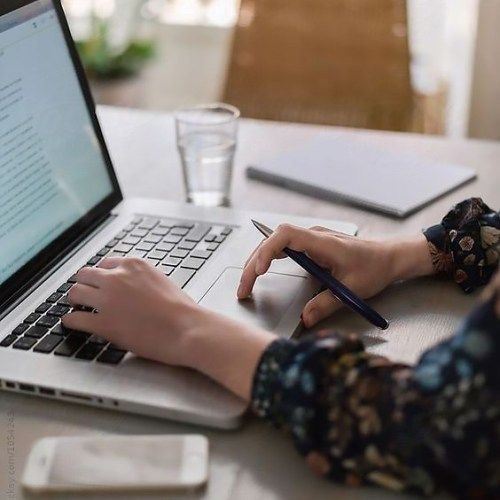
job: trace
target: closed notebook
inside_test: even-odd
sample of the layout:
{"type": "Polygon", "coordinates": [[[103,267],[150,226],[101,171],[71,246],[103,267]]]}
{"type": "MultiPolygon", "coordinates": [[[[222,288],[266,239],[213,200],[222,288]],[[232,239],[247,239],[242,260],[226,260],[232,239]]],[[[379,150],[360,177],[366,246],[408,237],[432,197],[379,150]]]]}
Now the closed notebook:
{"type": "Polygon", "coordinates": [[[317,197],[336,201],[341,200],[399,217],[404,217],[424,206],[442,195],[475,178],[475,171],[469,167],[431,160],[415,155],[392,152],[375,147],[360,140],[330,134],[321,136],[272,158],[263,158],[258,165],[252,165],[247,170],[248,177],[275,184],[317,197]]]}

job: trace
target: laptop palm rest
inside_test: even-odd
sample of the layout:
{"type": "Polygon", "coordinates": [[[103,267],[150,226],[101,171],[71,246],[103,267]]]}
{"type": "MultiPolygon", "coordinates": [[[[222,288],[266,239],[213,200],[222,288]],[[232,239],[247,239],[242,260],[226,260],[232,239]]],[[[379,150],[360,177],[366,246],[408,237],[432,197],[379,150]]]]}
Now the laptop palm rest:
{"type": "MultiPolygon", "coordinates": [[[[242,268],[228,267],[223,272],[199,302],[203,306],[236,320],[271,331],[275,331],[284,317],[296,303],[298,298],[303,297],[306,288],[306,277],[271,272],[258,278],[251,297],[244,300],[237,300],[236,293],[241,278],[242,268]]],[[[298,311],[297,322],[300,316],[300,311],[298,311]]]]}

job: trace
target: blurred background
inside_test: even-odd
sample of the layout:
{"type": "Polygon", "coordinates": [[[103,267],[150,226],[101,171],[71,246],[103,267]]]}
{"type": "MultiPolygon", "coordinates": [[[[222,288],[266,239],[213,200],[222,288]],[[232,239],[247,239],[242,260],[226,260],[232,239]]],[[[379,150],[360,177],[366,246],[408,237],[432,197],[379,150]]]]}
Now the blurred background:
{"type": "Polygon", "coordinates": [[[63,0],[97,103],[168,111],[181,106],[218,101],[228,102],[240,108],[244,117],[454,136],[500,139],[500,68],[496,61],[500,48],[500,1],[494,0],[63,0]]]}

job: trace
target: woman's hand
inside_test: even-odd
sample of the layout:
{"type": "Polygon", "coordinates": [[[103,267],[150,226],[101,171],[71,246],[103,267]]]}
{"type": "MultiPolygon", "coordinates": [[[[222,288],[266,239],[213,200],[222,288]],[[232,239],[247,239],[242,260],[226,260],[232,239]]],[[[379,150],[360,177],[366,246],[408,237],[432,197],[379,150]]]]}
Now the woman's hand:
{"type": "Polygon", "coordinates": [[[205,373],[244,399],[249,399],[254,371],[264,349],[275,338],[272,334],[240,324],[201,307],[158,270],[143,260],[132,258],[106,258],[96,268],[84,267],[77,273],[77,282],[69,291],[69,299],[72,304],[94,308],[97,312],[74,311],[63,318],[63,324],[68,328],[98,335],[142,357],[169,364],[189,367],[205,373]]]}
{"type": "MultiPolygon", "coordinates": [[[[246,298],[251,292],[257,278],[267,272],[273,260],[286,257],[282,250],[286,247],[304,252],[319,265],[325,268],[362,298],[369,298],[377,294],[393,282],[400,279],[406,279],[433,273],[432,263],[425,237],[421,235],[412,239],[404,240],[369,241],[350,236],[320,227],[306,229],[289,225],[281,225],[268,239],[263,241],[250,257],[245,266],[237,294],[240,299],[246,298]]],[[[327,290],[319,294],[305,305],[302,316],[306,326],[310,327],[330,315],[343,305],[327,290]]]]}
{"type": "Polygon", "coordinates": [[[77,274],[77,283],[69,290],[68,297],[72,305],[94,307],[99,313],[75,311],[63,318],[64,325],[69,328],[99,335],[124,348],[144,357],[158,361],[175,365],[186,365],[185,350],[182,345],[188,332],[200,321],[201,309],[185,294],[159,271],[155,269],[145,261],[138,259],[106,258],[96,268],[84,267],[77,274]]]}

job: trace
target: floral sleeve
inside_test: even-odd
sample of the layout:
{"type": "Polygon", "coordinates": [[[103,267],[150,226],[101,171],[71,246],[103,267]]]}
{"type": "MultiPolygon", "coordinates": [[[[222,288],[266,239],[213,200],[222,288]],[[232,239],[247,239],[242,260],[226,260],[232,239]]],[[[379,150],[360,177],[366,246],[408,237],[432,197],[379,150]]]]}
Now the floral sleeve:
{"type": "Polygon", "coordinates": [[[500,213],[493,211],[479,198],[471,198],[458,204],[445,216],[440,224],[431,227],[424,232],[429,244],[429,248],[436,273],[449,275],[462,287],[465,292],[469,292],[488,282],[498,265],[500,253],[500,213]]]}
{"type": "MultiPolygon", "coordinates": [[[[336,334],[314,335],[297,341],[280,339],[271,344],[264,353],[255,374],[252,397],[253,409],[258,415],[290,433],[297,449],[305,458],[307,464],[319,474],[351,486],[367,484],[382,486],[396,491],[429,494],[443,488],[462,498],[500,498],[500,372],[497,367],[500,356],[500,272],[488,288],[485,301],[467,318],[454,336],[424,353],[415,367],[394,363],[386,358],[367,353],[357,336],[336,334]]],[[[493,248],[498,256],[498,246],[475,239],[478,251],[486,259],[486,252],[493,248]]],[[[480,205],[488,223],[483,226],[497,228],[498,214],[492,215],[485,205],[480,205]]],[[[483,280],[485,271],[491,264],[480,266],[483,270],[469,273],[471,284],[477,275],[483,280]]]]}

